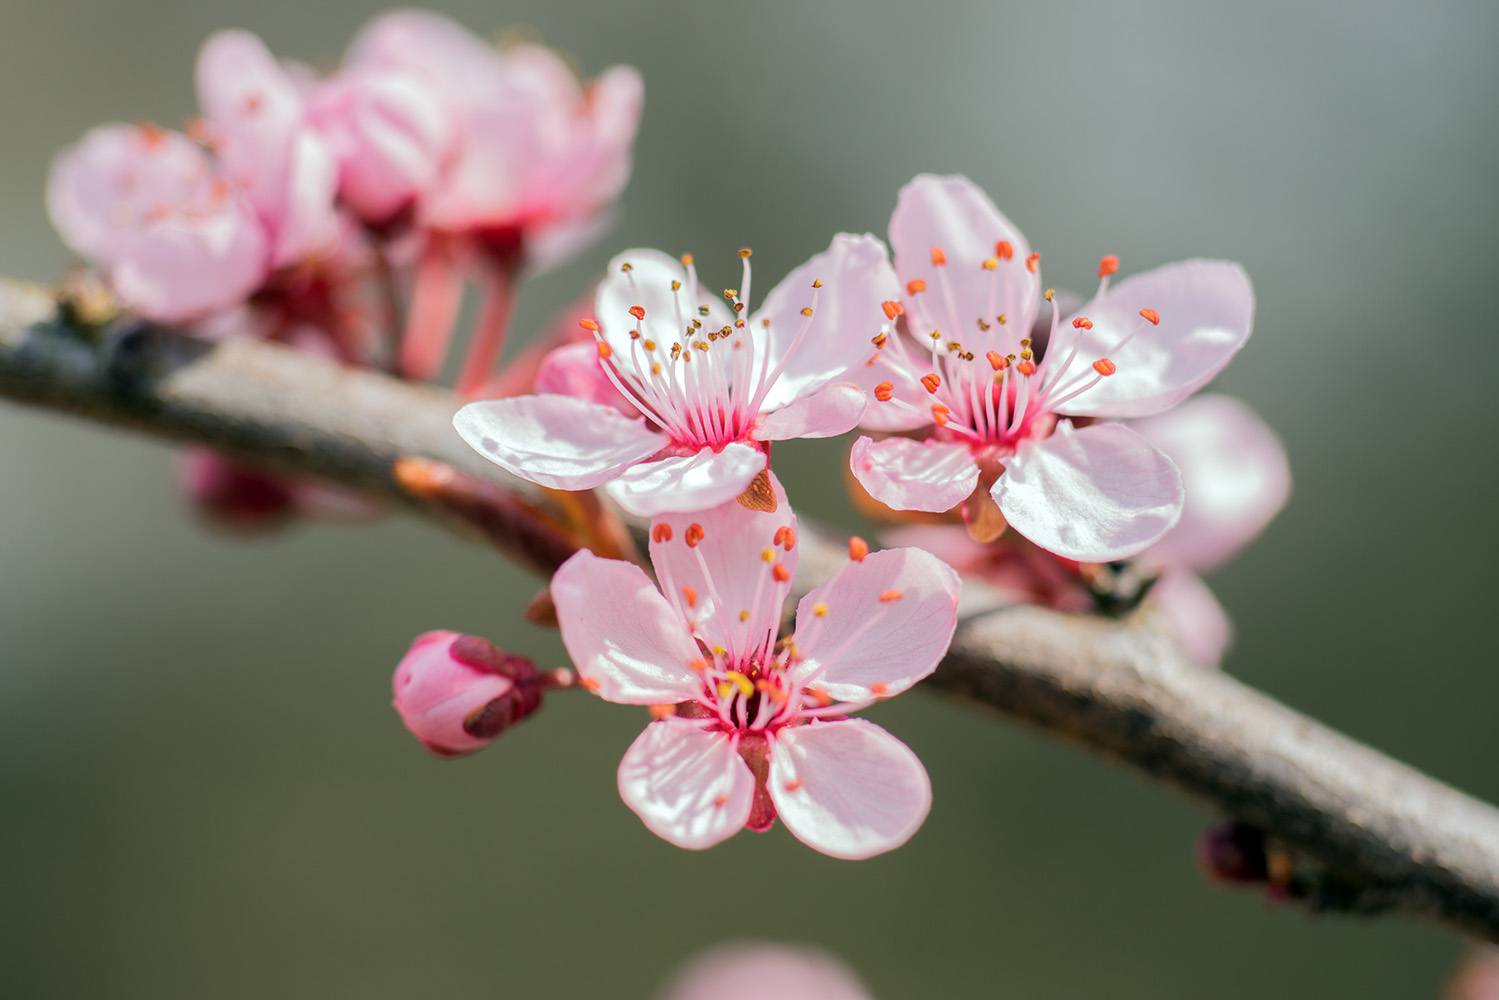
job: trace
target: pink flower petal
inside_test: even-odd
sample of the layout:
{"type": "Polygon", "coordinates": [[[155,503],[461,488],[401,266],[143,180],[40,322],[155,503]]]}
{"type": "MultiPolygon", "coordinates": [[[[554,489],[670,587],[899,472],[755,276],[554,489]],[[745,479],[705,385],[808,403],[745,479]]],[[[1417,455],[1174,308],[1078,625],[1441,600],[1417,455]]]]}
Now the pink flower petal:
{"type": "Polygon", "coordinates": [[[1148,600],[1182,650],[1193,662],[1206,666],[1218,666],[1232,641],[1233,629],[1231,620],[1208,586],[1200,578],[1188,570],[1174,569],[1164,573],[1152,587],[1148,600]]]}
{"type": "Polygon", "coordinates": [[[189,216],[177,214],[145,227],[132,242],[127,253],[116,259],[110,273],[111,282],[123,301],[150,318],[171,324],[237,306],[259,287],[265,277],[266,249],[262,230],[245,207],[231,201],[210,214],[189,216]]]}
{"type": "Polygon", "coordinates": [[[463,104],[481,100],[493,86],[499,55],[495,48],[445,15],[421,9],[397,9],[379,16],[363,27],[351,44],[345,60],[346,65],[374,68],[408,70],[426,79],[430,84],[439,88],[444,98],[452,104],[463,104]]]}
{"type": "Polygon", "coordinates": [[[399,70],[363,70],[349,67],[320,88],[309,116],[338,159],[341,197],[362,219],[377,224],[387,222],[428,190],[435,183],[457,137],[450,111],[436,92],[418,74],[399,70]]]}
{"type": "Polygon", "coordinates": [[[627,512],[638,517],[653,517],[659,514],[696,511],[718,506],[739,496],[768,462],[764,451],[736,441],[716,452],[709,448],[703,448],[693,455],[665,458],[631,467],[608,484],[609,495],[627,512]]]}
{"type": "Polygon", "coordinates": [[[821,438],[841,435],[858,425],[868,403],[868,398],[865,392],[852,383],[839,382],[824,387],[761,418],[754,435],[759,440],[771,441],[801,438],[821,438]]]}
{"type": "Polygon", "coordinates": [[[1104,562],[1132,557],[1158,540],[1177,523],[1183,504],[1182,476],[1170,459],[1150,446],[1140,435],[1121,424],[1097,424],[1077,431],[1064,421],[1049,439],[1024,443],[990,492],[1012,528],[1039,546],[1064,557],[1085,562],[1104,562]]]}
{"type": "Polygon", "coordinates": [[[749,817],[754,795],[755,779],[727,733],[705,730],[701,722],[675,718],[650,723],[631,746],[620,763],[617,782],[622,799],[653,833],[674,845],[689,850],[703,850],[724,841],[742,829],[749,817]]]}
{"type": "Polygon", "coordinates": [[[931,806],[930,780],[918,757],[903,743],[874,724],[857,718],[833,722],[818,722],[781,730],[774,742],[767,787],[781,820],[797,839],[826,855],[849,860],[865,859],[901,846],[920,828],[931,806]]]}
{"type": "Polygon", "coordinates": [[[568,490],[590,489],[609,481],[626,468],[660,451],[668,442],[664,436],[648,430],[642,421],[626,418],[616,409],[564,396],[540,395],[470,403],[457,412],[453,424],[465,441],[487,459],[516,476],[552,488],[568,490]]]}
{"type": "Polygon", "coordinates": [[[593,342],[565,344],[552,350],[542,359],[535,376],[535,391],[539,394],[564,395],[613,408],[628,416],[636,416],[636,407],[623,397],[601,368],[597,346],[593,342]]]}
{"type": "Polygon", "coordinates": [[[338,217],[334,206],[338,183],[337,165],[330,151],[311,130],[303,130],[292,142],[282,190],[282,200],[277,207],[274,229],[273,267],[287,267],[336,244],[339,236],[338,217]]]}
{"type": "Polygon", "coordinates": [[[188,199],[201,200],[213,183],[212,165],[202,150],[182,134],[149,126],[107,125],[92,129],[76,144],[61,151],[54,160],[48,178],[46,200],[51,221],[71,250],[97,263],[106,264],[120,256],[133,241],[147,215],[178,206],[188,199]]]}
{"type": "MultiPolygon", "coordinates": [[[[644,310],[644,319],[638,324],[645,338],[654,340],[662,352],[681,339],[685,325],[698,317],[706,329],[716,330],[733,322],[732,314],[715,292],[701,284],[695,301],[690,297],[691,283],[685,268],[678,259],[657,250],[637,248],[624,251],[612,259],[596,293],[594,315],[611,347],[622,358],[632,357],[631,333],[637,329],[637,320],[629,310],[638,306],[644,310]],[[700,306],[708,308],[708,316],[696,316],[693,311],[700,306]],[[681,283],[680,291],[672,292],[673,281],[681,283]]],[[[641,348],[634,344],[635,355],[639,356],[641,348]]]]}
{"type": "MultiPolygon", "coordinates": [[[[1188,397],[1218,374],[1246,342],[1253,326],[1254,297],[1248,276],[1239,265],[1226,261],[1188,260],[1135,275],[1117,284],[1099,301],[1083,307],[1094,328],[1086,333],[1084,356],[1091,345],[1115,363],[1117,372],[1058,409],[1062,414],[1114,418],[1142,417],[1162,412],[1188,397]],[[1153,309],[1159,314],[1159,326],[1151,325],[1139,316],[1140,309],[1153,309]],[[1139,333],[1119,351],[1110,347],[1138,328],[1139,333]]],[[[1062,328],[1071,335],[1071,324],[1063,322],[1062,328]]]]}
{"type": "Polygon", "coordinates": [[[684,621],[668,604],[642,569],[632,563],[599,558],[584,548],[573,555],[555,573],[550,587],[565,647],[584,685],[606,700],[623,704],[670,704],[696,696],[703,683],[689,665],[701,654],[684,621]]]}
{"type": "Polygon", "coordinates": [[[939,513],[947,511],[967,499],[977,484],[979,469],[966,445],[893,437],[878,441],[863,436],[854,443],[850,461],[853,474],[872,497],[894,510],[914,510],[939,513]]]}
{"type": "Polygon", "coordinates": [[[900,286],[890,266],[884,245],[874,236],[842,233],[835,236],[828,249],[802,264],[771,289],[750,321],[751,334],[758,346],[765,338],[762,320],[770,320],[769,336],[772,369],[795,343],[795,350],[778,380],[766,396],[765,408],[775,410],[843,375],[853,366],[861,364],[875,351],[870,341],[887,321],[881,303],[900,298],[900,286]],[[801,311],[813,305],[815,279],[822,282],[813,316],[805,317],[801,311]]]}
{"type": "Polygon", "coordinates": [[[797,606],[795,642],[803,661],[796,669],[800,677],[840,700],[859,701],[898,694],[933,672],[948,649],[957,622],[958,574],[937,557],[920,549],[904,548],[872,552],[861,561],[846,563],[830,580],[809,592],[797,606]]]}
{"type": "Polygon", "coordinates": [[[787,587],[774,579],[774,566],[783,566],[787,575],[796,573],[799,551],[794,545],[795,517],[781,485],[772,472],[770,477],[778,508],[770,513],[747,509],[734,500],[700,512],[662,515],[653,519],[649,554],[664,593],[686,620],[698,623],[698,634],[710,645],[721,645],[735,653],[758,648],[768,632],[775,636],[787,587]],[[748,620],[741,621],[741,612],[749,612],[748,620]]]}
{"type": "Polygon", "coordinates": [[[665,1000],[874,1000],[850,971],[833,957],[808,948],[771,944],[730,944],[717,946],[697,957],[674,977],[665,995],[665,1000]]]}
{"type": "Polygon", "coordinates": [[[965,341],[979,333],[976,323],[981,316],[992,325],[1003,312],[1011,329],[1029,330],[1040,304],[1040,276],[1025,265],[1030,247],[1016,226],[999,211],[985,193],[965,176],[918,175],[902,189],[888,229],[900,281],[925,280],[927,291],[907,297],[909,327],[923,335],[935,328],[965,341]],[[933,263],[933,248],[939,249],[947,262],[943,267],[933,263]],[[1009,255],[1000,257],[998,245],[1002,241],[1009,243],[1009,255]],[[997,263],[991,271],[982,264],[991,259],[997,263]]]}
{"type": "Polygon", "coordinates": [[[246,31],[230,30],[211,35],[199,50],[196,69],[198,101],[204,116],[214,130],[218,151],[228,173],[246,188],[252,200],[263,214],[278,215],[292,149],[302,124],[304,102],[293,80],[258,37],[246,31]]]}
{"type": "Polygon", "coordinates": [[[1287,503],[1291,484],[1289,464],[1282,445],[1270,427],[1251,408],[1230,397],[1203,394],[1163,414],[1136,422],[1132,425],[1151,444],[1169,456],[1181,470],[1187,497],[1180,523],[1142,557],[1151,565],[1183,567],[1203,573],[1218,567],[1258,536],[1287,503]]]}

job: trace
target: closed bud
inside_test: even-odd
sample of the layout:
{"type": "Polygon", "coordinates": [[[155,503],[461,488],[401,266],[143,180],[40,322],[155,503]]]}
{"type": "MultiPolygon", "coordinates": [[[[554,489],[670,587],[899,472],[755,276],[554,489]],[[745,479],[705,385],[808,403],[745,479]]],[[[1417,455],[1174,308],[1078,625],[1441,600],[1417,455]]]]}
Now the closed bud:
{"type": "Polygon", "coordinates": [[[449,631],[431,631],[418,636],[398,665],[393,678],[394,706],[407,729],[433,753],[447,757],[464,755],[482,749],[505,730],[540,708],[546,678],[529,659],[504,652],[482,638],[449,631]]]}

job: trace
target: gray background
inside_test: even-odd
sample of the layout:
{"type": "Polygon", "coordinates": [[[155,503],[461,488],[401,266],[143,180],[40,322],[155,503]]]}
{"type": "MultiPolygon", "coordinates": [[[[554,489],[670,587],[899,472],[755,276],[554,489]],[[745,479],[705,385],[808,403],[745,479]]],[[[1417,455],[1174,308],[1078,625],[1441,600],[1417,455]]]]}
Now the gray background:
{"type": "MultiPolygon", "coordinates": [[[[492,557],[399,517],[368,527],[307,527],[251,545],[203,533],[176,499],[170,453],[155,444],[7,406],[0,407],[0,968],[6,996],[644,996],[690,951],[731,934],[811,941],[843,955],[883,997],[1430,997],[1460,950],[1449,935],[1409,923],[1317,920],[1203,884],[1190,852],[1204,818],[1169,793],[1048,739],[917,693],[872,713],[921,753],[935,781],[936,806],[923,832],[900,853],[858,865],[824,859],[777,831],[694,856],[659,843],[616,799],[613,768],[643,716],[581,698],[561,698],[490,752],[455,764],[426,758],[388,710],[388,674],[408,639],[431,626],[469,630],[558,663],[560,644],[519,617],[536,584],[492,557]]],[[[1490,799],[1499,798],[1493,635],[1496,345],[1494,331],[1497,6],[1474,4],[665,3],[638,5],[522,0],[446,5],[480,31],[526,25],[592,72],[619,60],[642,67],[648,94],[636,172],[615,231],[586,258],[527,287],[518,328],[532,331],[625,244],[688,250],[728,281],[735,246],[753,245],[761,289],[841,229],[882,231],[899,185],[918,170],[964,171],[984,185],[1046,255],[1048,283],[1084,287],[1100,254],[1119,252],[1127,272],[1199,253],[1244,261],[1259,291],[1257,334],[1220,383],[1259,408],[1287,441],[1297,479],[1294,503],[1259,544],[1212,582],[1242,630],[1227,668],[1310,713],[1490,799]]],[[[186,116],[195,44],[218,26],[249,26],[285,55],[329,62],[376,4],[293,0],[102,3],[0,2],[1,273],[47,280],[68,262],[40,207],[49,155],[95,121],[186,116]]],[[[848,521],[833,444],[777,449],[801,510],[848,521]]]]}

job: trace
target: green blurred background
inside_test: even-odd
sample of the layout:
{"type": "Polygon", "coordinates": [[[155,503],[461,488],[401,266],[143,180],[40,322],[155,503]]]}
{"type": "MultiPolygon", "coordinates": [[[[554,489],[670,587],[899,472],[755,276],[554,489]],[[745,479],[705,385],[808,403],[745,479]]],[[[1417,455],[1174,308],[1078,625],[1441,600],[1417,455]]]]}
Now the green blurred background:
{"type": "MultiPolygon", "coordinates": [[[[882,997],[1432,997],[1461,947],[1449,934],[1399,921],[1319,920],[1204,884],[1190,853],[1205,817],[1168,792],[1047,738],[918,693],[872,713],[921,753],[935,781],[936,805],[922,834],[895,855],[855,865],[819,857],[779,830],[694,856],[656,841],[616,798],[613,768],[644,716],[579,697],[556,697],[541,716],[478,757],[447,763],[424,755],[388,709],[390,669],[414,633],[436,627],[474,631],[552,663],[562,656],[555,635],[525,625],[519,612],[538,584],[490,555],[399,516],[371,526],[312,526],[251,544],[206,534],[181,507],[168,450],[133,437],[5,405],[0,423],[0,803],[0,991],[7,996],[645,997],[693,950],[727,936],[809,941],[845,957],[882,997]]],[[[532,332],[626,244],[688,250],[728,281],[735,247],[753,245],[763,288],[841,229],[882,231],[899,185],[919,170],[963,171],[978,179],[1046,255],[1049,283],[1087,288],[1098,256],[1117,251],[1127,272],[1196,254],[1244,261],[1260,295],[1256,335],[1219,384],[1256,405],[1287,440],[1297,481],[1292,505],[1257,546],[1211,581],[1241,628],[1228,669],[1288,702],[1478,794],[1499,799],[1492,610],[1496,468],[1493,319],[1499,168],[1495,3],[723,3],[602,4],[578,0],[444,4],[475,30],[526,28],[595,72],[613,61],[638,64],[648,84],[636,171],[614,231],[585,258],[526,287],[518,329],[532,332]]],[[[218,26],[247,26],[284,55],[329,63],[377,3],[206,0],[0,2],[0,124],[7,139],[0,177],[0,273],[48,280],[69,262],[46,222],[40,196],[49,155],[97,121],[186,116],[195,45],[218,26]]],[[[849,522],[836,447],[800,444],[776,453],[802,511],[849,522]]]]}

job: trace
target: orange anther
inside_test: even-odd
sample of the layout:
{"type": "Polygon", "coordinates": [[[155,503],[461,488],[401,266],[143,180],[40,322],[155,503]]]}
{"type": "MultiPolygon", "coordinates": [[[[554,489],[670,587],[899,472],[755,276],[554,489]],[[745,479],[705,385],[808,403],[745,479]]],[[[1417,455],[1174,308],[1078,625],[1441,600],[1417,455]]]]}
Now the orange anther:
{"type": "Polygon", "coordinates": [[[902,314],[904,310],[900,303],[892,300],[887,300],[882,303],[882,309],[888,320],[893,320],[902,314]]]}
{"type": "Polygon", "coordinates": [[[791,573],[783,563],[776,563],[773,568],[772,573],[776,582],[781,583],[787,583],[791,578],[791,573]]]}
{"type": "Polygon", "coordinates": [[[947,262],[945,251],[940,247],[933,246],[930,251],[930,255],[931,263],[935,266],[945,266],[947,262]]]}
{"type": "Polygon", "coordinates": [[[649,712],[652,718],[656,720],[660,720],[672,717],[676,715],[676,706],[672,704],[658,704],[649,706],[649,712]]]}
{"type": "Polygon", "coordinates": [[[795,548],[797,540],[796,530],[787,525],[785,536],[781,546],[788,552],[795,548]]]}
{"type": "Polygon", "coordinates": [[[892,603],[901,600],[903,596],[901,591],[892,589],[882,592],[879,596],[880,603],[892,603]]]}
{"type": "Polygon", "coordinates": [[[1027,257],[1025,262],[1028,271],[1032,273],[1037,273],[1037,266],[1041,255],[1037,252],[1033,252],[1027,257]]]}
{"type": "Polygon", "coordinates": [[[1072,326],[1076,329],[1093,329],[1094,324],[1086,317],[1079,316],[1072,320],[1072,326]]]}
{"type": "Polygon", "coordinates": [[[688,526],[684,533],[684,539],[689,547],[694,548],[702,541],[705,536],[704,530],[700,524],[694,522],[688,526]]]}
{"type": "Polygon", "coordinates": [[[683,585],[681,589],[684,600],[689,608],[694,608],[698,601],[698,595],[695,589],[689,585],[683,585]]]}
{"type": "Polygon", "coordinates": [[[600,328],[598,323],[591,319],[586,318],[578,320],[578,324],[581,328],[590,332],[599,332],[600,328]]]}
{"type": "Polygon", "coordinates": [[[858,536],[850,536],[848,544],[849,557],[853,561],[858,562],[862,562],[869,552],[869,545],[865,540],[858,536]]]}
{"type": "Polygon", "coordinates": [[[883,697],[888,691],[888,686],[882,682],[877,682],[870,685],[869,689],[872,694],[878,697],[883,697]]]}
{"type": "Polygon", "coordinates": [[[1013,257],[1013,246],[1008,240],[998,240],[995,245],[995,254],[999,259],[1006,260],[1011,260],[1013,257]]]}
{"type": "Polygon", "coordinates": [[[601,340],[596,343],[598,355],[601,359],[609,359],[612,354],[612,347],[605,341],[601,340]]]}
{"type": "Polygon", "coordinates": [[[651,535],[652,541],[659,543],[669,542],[673,536],[673,531],[671,525],[665,522],[660,522],[652,526],[652,530],[651,535]]]}
{"type": "Polygon", "coordinates": [[[716,807],[722,807],[726,805],[728,801],[728,797],[726,794],[720,793],[713,800],[713,805],[716,807]]]}
{"type": "Polygon", "coordinates": [[[996,351],[991,350],[985,355],[993,370],[997,372],[1005,369],[1008,365],[1007,359],[996,351]]]}
{"type": "Polygon", "coordinates": [[[874,389],[875,398],[879,401],[884,402],[890,401],[893,397],[893,383],[886,381],[878,384],[874,389]]]}
{"type": "Polygon", "coordinates": [[[596,692],[600,687],[600,683],[596,678],[584,676],[579,678],[579,685],[586,690],[592,692],[596,692]]]}
{"type": "Polygon", "coordinates": [[[1109,358],[1101,358],[1092,363],[1093,369],[1101,376],[1107,377],[1113,375],[1117,370],[1117,366],[1109,358]]]}
{"type": "Polygon", "coordinates": [[[950,408],[940,403],[932,405],[931,410],[932,417],[937,426],[942,427],[948,422],[950,413],[950,408]]]}
{"type": "Polygon", "coordinates": [[[639,321],[644,319],[645,315],[645,311],[643,307],[639,305],[632,305],[628,311],[633,317],[639,321]]]}
{"type": "Polygon", "coordinates": [[[1098,267],[1098,277],[1103,278],[1115,274],[1119,268],[1120,262],[1117,255],[1109,254],[1100,259],[1098,267]]]}
{"type": "Polygon", "coordinates": [[[928,373],[923,375],[920,381],[929,393],[935,393],[941,387],[941,378],[935,373],[928,373]]]}
{"type": "Polygon", "coordinates": [[[800,790],[803,786],[802,780],[798,779],[792,779],[783,783],[783,788],[788,792],[794,792],[800,790]]]}
{"type": "Polygon", "coordinates": [[[781,546],[784,542],[787,533],[789,529],[789,525],[781,525],[776,530],[773,536],[772,543],[775,546],[781,546]]]}
{"type": "Polygon", "coordinates": [[[694,256],[690,253],[685,253],[681,255],[680,260],[684,267],[691,267],[694,262],[694,256]]]}
{"type": "Polygon", "coordinates": [[[886,345],[888,341],[888,335],[883,331],[871,338],[871,343],[878,349],[883,349],[886,345]]]}
{"type": "Polygon", "coordinates": [[[1143,308],[1139,311],[1139,315],[1153,325],[1158,325],[1160,321],[1159,313],[1155,309],[1149,308],[1143,308]]]}
{"type": "Polygon", "coordinates": [[[1025,360],[1016,365],[1017,371],[1024,376],[1031,376],[1035,374],[1036,370],[1036,365],[1031,361],[1025,360]]]}
{"type": "Polygon", "coordinates": [[[907,283],[906,287],[908,294],[915,295],[925,291],[927,287],[927,283],[922,279],[913,279],[907,283]]]}
{"type": "Polygon", "coordinates": [[[709,666],[708,661],[702,658],[696,658],[688,662],[689,668],[695,672],[700,673],[706,672],[709,666]]]}

